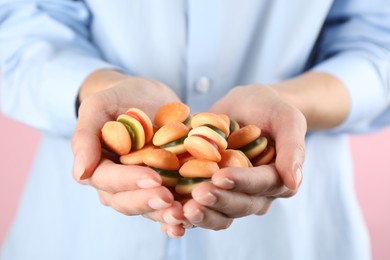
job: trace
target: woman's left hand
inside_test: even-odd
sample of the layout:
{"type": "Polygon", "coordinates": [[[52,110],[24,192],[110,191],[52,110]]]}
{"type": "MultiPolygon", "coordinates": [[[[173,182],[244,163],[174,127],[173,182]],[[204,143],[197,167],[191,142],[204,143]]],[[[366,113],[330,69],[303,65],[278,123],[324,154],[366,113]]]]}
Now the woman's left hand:
{"type": "MultiPolygon", "coordinates": [[[[306,120],[302,113],[296,108],[284,101],[281,97],[272,87],[257,84],[234,88],[211,108],[211,112],[227,115],[237,121],[242,125],[255,124],[275,141],[276,147],[276,158],[275,163],[251,168],[227,168],[221,169],[214,174],[211,182],[200,183],[192,192],[193,199],[189,200],[183,207],[184,215],[189,222],[195,226],[215,230],[225,229],[229,227],[234,219],[254,214],[261,215],[266,213],[272,201],[276,198],[293,196],[297,191],[302,179],[302,165],[304,161],[305,153],[306,120]]],[[[162,229],[169,233],[169,226],[162,223],[162,229]]]]}

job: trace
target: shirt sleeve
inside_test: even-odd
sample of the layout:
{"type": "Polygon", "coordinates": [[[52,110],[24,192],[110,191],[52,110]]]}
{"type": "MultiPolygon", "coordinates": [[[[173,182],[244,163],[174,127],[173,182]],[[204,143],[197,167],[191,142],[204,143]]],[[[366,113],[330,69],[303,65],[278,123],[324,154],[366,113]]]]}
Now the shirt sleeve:
{"type": "Polygon", "coordinates": [[[349,92],[351,104],[350,112],[347,118],[342,124],[332,131],[338,132],[359,133],[372,131],[382,128],[390,123],[390,1],[386,0],[365,1],[361,0],[336,0],[330,11],[318,43],[318,47],[315,52],[316,64],[312,70],[325,72],[335,76],[343,83],[349,92]]]}
{"type": "Polygon", "coordinates": [[[115,66],[104,61],[96,48],[93,44],[88,30],[91,16],[84,3],[80,1],[54,0],[48,1],[26,1],[0,0],[0,71],[1,103],[2,111],[7,115],[17,120],[39,129],[64,136],[71,136],[76,123],[75,108],[75,102],[80,86],[87,75],[100,68],[116,68],[115,66]]]}

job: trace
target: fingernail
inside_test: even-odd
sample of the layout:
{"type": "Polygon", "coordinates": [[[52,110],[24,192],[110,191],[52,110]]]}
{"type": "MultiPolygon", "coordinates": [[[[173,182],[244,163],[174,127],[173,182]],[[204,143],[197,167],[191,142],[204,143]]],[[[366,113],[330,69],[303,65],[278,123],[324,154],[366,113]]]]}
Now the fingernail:
{"type": "Polygon", "coordinates": [[[140,188],[148,189],[149,188],[154,188],[160,186],[161,186],[161,184],[154,180],[149,178],[144,178],[146,179],[141,179],[137,181],[137,186],[140,188]]]}
{"type": "Polygon", "coordinates": [[[72,172],[73,172],[73,176],[78,180],[82,180],[83,179],[83,175],[85,172],[85,158],[83,153],[78,153],[75,158],[74,160],[72,172]]]}
{"type": "Polygon", "coordinates": [[[153,198],[148,201],[148,205],[152,208],[156,210],[159,210],[167,208],[170,206],[171,206],[171,204],[166,202],[160,198],[153,198]]]}
{"type": "Polygon", "coordinates": [[[303,174],[302,176],[302,171],[301,166],[298,166],[298,167],[295,173],[295,178],[294,178],[296,182],[296,186],[297,188],[300,184],[302,180],[303,174]]]}
{"type": "Polygon", "coordinates": [[[220,188],[227,189],[233,189],[235,186],[235,182],[227,178],[220,178],[222,179],[213,180],[212,183],[218,187],[220,188]]]}
{"type": "Polygon", "coordinates": [[[207,193],[201,196],[194,197],[195,200],[202,204],[207,206],[211,206],[215,204],[217,200],[217,198],[210,192],[207,193]]]}
{"type": "Polygon", "coordinates": [[[176,234],[171,230],[168,230],[167,233],[168,236],[172,238],[178,238],[181,236],[176,234]]]}
{"type": "Polygon", "coordinates": [[[186,212],[184,213],[187,219],[192,223],[198,223],[202,221],[203,221],[204,217],[204,214],[198,209],[195,210],[191,212],[186,212]]]}
{"type": "Polygon", "coordinates": [[[182,223],[180,220],[176,219],[173,215],[168,213],[169,214],[165,214],[163,217],[164,220],[167,224],[172,225],[178,225],[182,223]]]}

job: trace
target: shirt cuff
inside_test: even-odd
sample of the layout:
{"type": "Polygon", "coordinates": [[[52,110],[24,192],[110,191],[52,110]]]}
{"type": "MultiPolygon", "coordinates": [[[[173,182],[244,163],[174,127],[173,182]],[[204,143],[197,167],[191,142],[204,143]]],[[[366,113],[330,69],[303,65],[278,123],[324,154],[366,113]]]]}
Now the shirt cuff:
{"type": "Polygon", "coordinates": [[[334,76],[342,82],[348,91],[350,99],[350,110],[346,119],[338,126],[331,130],[333,131],[342,132],[367,132],[371,130],[370,121],[377,116],[380,112],[384,102],[382,84],[374,65],[362,55],[350,52],[352,53],[346,53],[335,56],[315,66],[312,70],[315,71],[324,72],[334,76]]]}
{"type": "Polygon", "coordinates": [[[79,89],[86,77],[98,69],[114,69],[119,70],[119,68],[98,58],[79,54],[73,53],[63,53],[52,60],[47,62],[44,67],[41,80],[42,84],[42,89],[48,94],[44,94],[46,98],[45,103],[49,112],[49,121],[52,122],[52,129],[62,135],[69,136],[73,133],[77,120],[75,110],[75,102],[78,95],[79,89]]]}

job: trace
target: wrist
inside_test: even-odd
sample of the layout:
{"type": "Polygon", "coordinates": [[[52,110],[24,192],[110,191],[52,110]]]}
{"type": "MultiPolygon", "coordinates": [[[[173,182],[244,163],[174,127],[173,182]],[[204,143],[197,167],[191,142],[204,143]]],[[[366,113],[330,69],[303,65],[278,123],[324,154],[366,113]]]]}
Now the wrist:
{"type": "Polygon", "coordinates": [[[315,72],[308,72],[297,77],[283,81],[272,86],[279,95],[281,99],[300,110],[307,120],[308,128],[310,130],[314,130],[329,129],[337,126],[343,122],[349,113],[350,106],[349,95],[345,87],[338,79],[331,75],[325,73],[315,72]]]}
{"type": "Polygon", "coordinates": [[[80,103],[87,97],[99,91],[107,89],[119,84],[131,78],[130,76],[118,71],[109,69],[101,69],[95,71],[88,76],[84,81],[80,88],[79,92],[78,97],[80,103]]]}
{"type": "Polygon", "coordinates": [[[299,89],[295,88],[286,81],[287,82],[282,82],[270,85],[271,88],[273,89],[280,99],[292,106],[296,108],[306,117],[307,117],[309,113],[309,108],[305,105],[307,104],[302,97],[303,96],[299,93],[299,89]]]}

